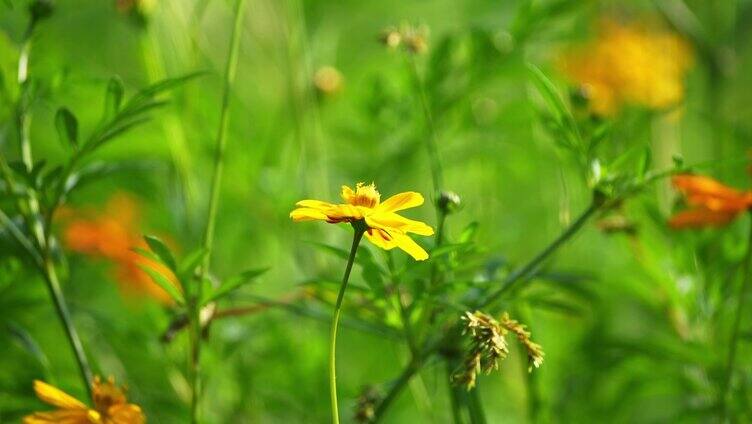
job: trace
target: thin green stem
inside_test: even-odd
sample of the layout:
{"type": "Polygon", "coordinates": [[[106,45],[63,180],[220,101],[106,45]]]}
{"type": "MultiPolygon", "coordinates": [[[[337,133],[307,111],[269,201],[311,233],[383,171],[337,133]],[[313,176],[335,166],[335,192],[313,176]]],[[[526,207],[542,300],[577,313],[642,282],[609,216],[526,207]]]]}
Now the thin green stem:
{"type": "Polygon", "coordinates": [[[354,226],[355,230],[352,244],[346,268],[336,302],[330,330],[329,372],[329,378],[332,418],[332,424],[339,424],[339,418],[336,379],[336,343],[341,307],[346,289],[348,284],[349,278],[354,262],[358,246],[364,234],[364,230],[354,226]]]}
{"type": "Polygon", "coordinates": [[[507,276],[501,283],[501,287],[486,298],[478,307],[479,309],[484,308],[496,301],[520,282],[530,277],[544,261],[562,246],[567,241],[578,232],[599,209],[601,204],[593,202],[584,212],[551,243],[530,261],[507,276]]]}
{"type": "Polygon", "coordinates": [[[375,423],[379,422],[383,417],[385,413],[393,402],[415,374],[419,371],[422,365],[422,359],[429,355],[425,353],[419,357],[415,358],[407,365],[403,371],[393,383],[386,395],[375,410],[373,421],[375,423]]]}
{"type": "Polygon", "coordinates": [[[28,255],[32,258],[36,266],[43,271],[44,267],[42,258],[36,250],[33,244],[13,221],[4,211],[0,210],[0,222],[24,249],[28,255]]]}
{"type": "MultiPolygon", "coordinates": [[[[583,227],[587,221],[601,208],[601,203],[593,202],[563,233],[528,263],[511,274],[504,280],[502,287],[486,299],[478,308],[482,308],[492,303],[509,289],[514,284],[534,272],[540,264],[552,254],[583,227]]],[[[428,342],[420,357],[416,358],[405,368],[375,411],[374,423],[380,420],[385,412],[404,386],[428,359],[432,355],[439,351],[441,347],[452,334],[450,329],[444,337],[438,340],[428,342]]]]}
{"type": "Polygon", "coordinates": [[[438,199],[443,188],[443,170],[438,151],[438,137],[437,132],[426,93],[423,81],[419,74],[414,54],[408,54],[411,69],[418,91],[419,99],[429,133],[429,137],[426,138],[426,146],[428,151],[432,178],[435,198],[438,199]]]}
{"type": "Polygon", "coordinates": [[[207,253],[206,257],[201,267],[190,304],[190,317],[192,321],[191,356],[190,364],[191,368],[191,423],[199,423],[200,377],[200,357],[201,353],[202,329],[200,320],[201,302],[203,295],[203,282],[208,278],[213,245],[216,217],[218,209],[227,138],[227,133],[229,122],[229,108],[231,91],[235,78],[238,59],[239,45],[242,25],[245,0],[237,0],[235,4],[233,30],[225,69],[219,126],[217,136],[209,205],[203,242],[203,246],[207,253]]]}
{"type": "Polygon", "coordinates": [[[469,413],[470,419],[471,424],[485,424],[487,422],[484,409],[480,398],[480,394],[479,387],[476,387],[466,393],[467,405],[469,413]]]}
{"type": "MultiPolygon", "coordinates": [[[[742,280],[737,293],[737,303],[734,318],[731,337],[729,345],[724,376],[722,382],[721,390],[722,422],[724,422],[728,414],[728,398],[735,364],[742,317],[743,317],[746,304],[746,300],[750,277],[750,263],[752,260],[752,223],[751,221],[747,250],[743,259],[742,280]]],[[[749,216],[752,217],[752,212],[749,216]]]]}
{"type": "Polygon", "coordinates": [[[44,277],[46,282],[58,316],[62,324],[78,365],[80,375],[85,386],[88,397],[92,400],[92,374],[83,346],[72,321],[59,281],[53,262],[48,252],[45,252],[44,260],[44,277]]]}
{"type": "Polygon", "coordinates": [[[460,393],[461,388],[454,385],[451,382],[452,375],[454,371],[453,365],[450,361],[446,361],[446,380],[449,393],[452,416],[454,424],[462,424],[463,422],[461,404],[461,399],[462,393],[460,393]]]}

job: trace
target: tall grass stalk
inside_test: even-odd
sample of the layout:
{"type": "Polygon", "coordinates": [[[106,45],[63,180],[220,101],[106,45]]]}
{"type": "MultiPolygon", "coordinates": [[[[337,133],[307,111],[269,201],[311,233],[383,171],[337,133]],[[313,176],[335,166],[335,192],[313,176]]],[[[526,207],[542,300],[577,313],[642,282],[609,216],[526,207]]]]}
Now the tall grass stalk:
{"type": "Polygon", "coordinates": [[[223,81],[223,90],[221,104],[219,125],[218,129],[208,212],[203,242],[203,247],[207,253],[200,269],[189,305],[189,311],[191,322],[191,356],[190,360],[191,394],[191,422],[195,424],[200,420],[199,403],[201,391],[200,372],[200,362],[202,335],[201,314],[201,301],[203,297],[203,282],[208,278],[213,245],[216,217],[218,209],[229,120],[229,107],[231,91],[235,79],[237,66],[239,46],[245,0],[236,0],[234,11],[234,22],[223,81]]]}
{"type": "MultiPolygon", "coordinates": [[[[731,336],[729,343],[725,369],[721,389],[721,396],[720,400],[722,409],[722,418],[721,422],[725,422],[728,415],[728,399],[735,364],[741,324],[741,320],[744,314],[748,292],[749,282],[752,276],[750,274],[750,263],[752,260],[752,222],[750,222],[750,227],[748,241],[747,250],[743,259],[742,270],[742,282],[740,283],[736,297],[737,303],[734,313],[734,318],[731,336]]],[[[752,212],[749,217],[752,218],[752,212]]]]}

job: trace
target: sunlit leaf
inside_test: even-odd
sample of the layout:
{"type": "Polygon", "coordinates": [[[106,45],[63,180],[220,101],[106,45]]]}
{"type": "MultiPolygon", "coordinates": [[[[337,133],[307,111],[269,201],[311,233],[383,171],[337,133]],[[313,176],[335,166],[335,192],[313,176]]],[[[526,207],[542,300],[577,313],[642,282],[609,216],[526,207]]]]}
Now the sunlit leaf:
{"type": "Polygon", "coordinates": [[[149,235],[145,235],[144,239],[147,243],[151,249],[159,258],[161,262],[168,266],[173,272],[177,272],[177,267],[176,262],[172,253],[168,246],[165,245],[160,239],[155,236],[149,235]]]}

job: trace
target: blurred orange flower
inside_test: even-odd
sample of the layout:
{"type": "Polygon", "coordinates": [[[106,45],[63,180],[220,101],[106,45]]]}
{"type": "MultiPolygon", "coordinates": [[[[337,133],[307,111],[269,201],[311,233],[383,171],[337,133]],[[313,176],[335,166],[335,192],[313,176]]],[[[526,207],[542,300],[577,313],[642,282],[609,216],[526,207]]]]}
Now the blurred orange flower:
{"type": "Polygon", "coordinates": [[[134,404],[128,403],[123,389],[116,387],[112,378],[103,383],[97,376],[92,386],[92,391],[94,403],[94,409],[90,407],[59,389],[39,380],[34,380],[34,389],[37,396],[42,401],[58,408],[54,411],[44,412],[36,412],[23,418],[23,424],[50,424],[57,423],[80,424],[145,424],[145,418],[140,407],[134,404]]]}
{"type": "Polygon", "coordinates": [[[161,264],[141,256],[133,251],[135,247],[148,249],[139,232],[140,215],[136,201],[130,196],[123,194],[116,194],[108,202],[103,213],[92,214],[81,211],[67,210],[61,215],[65,222],[63,233],[63,242],[68,249],[85,255],[107,259],[115,263],[115,276],[122,290],[127,293],[148,295],[163,303],[171,303],[171,297],[153,281],[140,267],[148,267],[168,276],[178,285],[170,270],[161,264]]]}
{"type": "Polygon", "coordinates": [[[652,109],[666,109],[681,103],[684,97],[684,76],[693,63],[693,53],[688,43],[677,34],[637,24],[626,25],[607,18],[601,22],[596,40],[563,55],[560,61],[560,66],[563,71],[574,83],[578,84],[584,95],[588,100],[593,113],[604,116],[612,116],[619,112],[623,104],[633,103],[652,109]]]}
{"type": "Polygon", "coordinates": [[[741,191],[727,186],[709,177],[683,174],[675,176],[672,180],[673,184],[685,197],[690,209],[678,213],[671,218],[669,223],[672,228],[693,228],[709,226],[718,226],[725,225],[741,213],[752,208],[752,191],[741,191]]]}

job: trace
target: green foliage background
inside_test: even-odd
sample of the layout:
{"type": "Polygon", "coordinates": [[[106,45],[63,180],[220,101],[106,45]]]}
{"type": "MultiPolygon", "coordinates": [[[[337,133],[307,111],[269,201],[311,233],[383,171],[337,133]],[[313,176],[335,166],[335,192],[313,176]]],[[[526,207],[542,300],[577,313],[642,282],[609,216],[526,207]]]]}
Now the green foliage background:
{"type": "MultiPolygon", "coordinates": [[[[349,247],[349,232],[321,224],[293,224],[288,215],[297,199],[336,200],[340,185],[374,181],[384,196],[411,189],[432,197],[425,124],[407,56],[377,43],[381,30],[407,22],[430,27],[428,54],[416,57],[434,116],[447,188],[461,195],[463,208],[447,220],[447,236],[456,239],[469,224],[478,222],[477,255],[472,259],[476,275],[505,273],[543,249],[591,201],[581,165],[556,145],[540,118],[541,101],[526,64],[533,63],[549,75],[565,98],[569,89],[554,63],[565,47],[590,37],[598,17],[654,15],[683,32],[671,10],[685,10],[703,30],[699,39],[686,34],[697,50],[679,120],[668,122],[664,113],[629,108],[613,120],[611,134],[600,154],[605,162],[650,149],[653,169],[672,169],[674,155],[735,187],[749,187],[746,155],[751,147],[751,1],[491,1],[247,1],[237,78],[231,95],[228,147],[212,270],[222,277],[250,268],[271,267],[259,280],[237,291],[223,306],[247,305],[286,296],[306,286],[335,292],[345,261],[310,242],[349,247]],[[312,75],[323,65],[335,66],[345,78],[341,91],[329,97],[313,90],[312,75]]],[[[749,218],[742,217],[723,229],[686,232],[670,231],[665,223],[674,207],[674,194],[664,178],[623,203],[617,212],[636,224],[636,234],[607,234],[590,222],[507,307],[514,317],[527,324],[547,354],[544,366],[528,375],[523,352],[515,349],[498,372],[480,378],[479,390],[490,422],[714,422],[718,416],[718,382],[723,371],[749,218]]],[[[170,105],[151,121],[97,152],[99,159],[128,164],[127,169],[82,188],[69,201],[74,206],[102,207],[113,192],[128,191],[140,199],[144,233],[165,235],[184,251],[200,243],[206,209],[232,8],[225,0],[160,0],[146,16],[120,14],[112,1],[57,0],[53,15],[39,24],[32,41],[30,75],[42,85],[33,109],[32,142],[35,157],[59,164],[71,153],[57,138],[53,117],[65,105],[78,117],[81,133],[89,133],[101,115],[106,82],[115,74],[123,80],[127,96],[164,77],[207,71],[170,94],[170,105]],[[197,22],[194,8],[205,7],[197,22]]],[[[329,419],[326,364],[329,304],[309,299],[242,317],[224,319],[213,323],[202,366],[206,382],[203,412],[208,423],[325,422],[329,419]]],[[[186,342],[183,334],[167,345],[159,340],[173,315],[148,299],[123,299],[104,262],[71,254],[64,289],[94,369],[128,385],[131,399],[143,407],[151,424],[187,421],[186,342]]],[[[41,280],[4,239],[0,252],[0,422],[17,422],[25,413],[46,408],[33,397],[31,382],[40,377],[83,399],[74,363],[41,280]]],[[[348,422],[362,386],[387,382],[398,374],[409,357],[404,343],[384,335],[381,325],[364,325],[346,314],[339,340],[338,375],[343,414],[348,422]]],[[[440,364],[429,364],[384,417],[386,422],[450,422],[446,373],[440,364]]],[[[26,1],[0,3],[0,77],[11,88],[28,15],[26,1]]],[[[752,420],[751,316],[744,315],[732,406],[736,423],[752,420]]],[[[10,102],[0,105],[0,155],[17,159],[10,102]]],[[[437,225],[430,202],[406,215],[437,225]]],[[[366,291],[371,287],[357,265],[351,282],[366,291]]],[[[384,256],[372,246],[364,244],[379,262],[384,256]]],[[[409,261],[402,253],[393,255],[399,264],[409,261]]]]}

